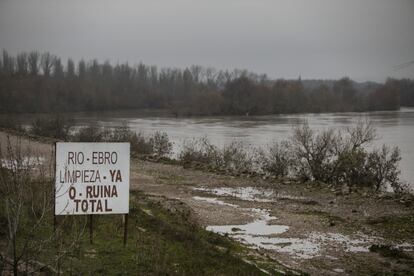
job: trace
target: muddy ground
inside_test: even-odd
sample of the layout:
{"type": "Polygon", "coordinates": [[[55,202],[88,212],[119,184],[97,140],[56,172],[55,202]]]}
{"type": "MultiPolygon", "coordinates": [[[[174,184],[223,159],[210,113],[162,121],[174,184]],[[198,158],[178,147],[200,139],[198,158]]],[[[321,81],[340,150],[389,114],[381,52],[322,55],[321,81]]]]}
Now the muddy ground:
{"type": "MultiPolygon", "coordinates": [[[[257,177],[237,177],[190,169],[185,169],[181,166],[144,161],[133,158],[131,164],[131,189],[141,190],[148,194],[162,195],[171,198],[178,199],[190,206],[200,224],[219,233],[222,225],[232,225],[231,230],[225,234],[248,245],[254,250],[269,256],[289,267],[315,275],[331,275],[414,274],[414,202],[411,196],[397,197],[387,194],[375,195],[368,192],[345,194],[334,188],[316,184],[293,183],[257,177]],[[264,227],[268,224],[281,227],[282,231],[271,234],[250,235],[246,234],[249,230],[241,229],[246,224],[255,227],[264,227]]],[[[44,141],[30,142],[25,139],[22,143],[36,153],[50,156],[51,145],[44,141]]],[[[0,132],[0,138],[3,145],[7,134],[0,132]]]]}
{"type": "Polygon", "coordinates": [[[264,180],[260,178],[245,178],[222,175],[183,168],[175,165],[153,163],[137,160],[133,162],[131,178],[132,188],[142,190],[147,193],[158,194],[178,199],[189,205],[197,216],[200,223],[206,226],[217,225],[232,225],[245,224],[257,220],[257,213],[250,208],[268,209],[271,216],[276,218],[267,223],[278,225],[289,226],[288,231],[274,236],[279,238],[280,242],[276,241],[277,249],[266,249],[266,243],[254,247],[286,265],[315,275],[366,274],[398,273],[403,274],[414,273],[413,251],[414,237],[414,203],[410,197],[395,198],[390,195],[373,195],[369,193],[344,195],[339,191],[328,187],[324,188],[319,185],[305,185],[301,183],[284,183],[274,180],[264,180]],[[260,195],[257,201],[250,198],[241,199],[237,193],[239,187],[267,192],[268,196],[260,195]],[[228,187],[227,192],[236,187],[234,194],[218,195],[213,188],[228,187]],[[376,246],[386,249],[391,246],[389,250],[376,250],[376,246]],[[205,198],[211,198],[222,201],[218,203],[205,198]],[[294,243],[299,240],[298,246],[294,243]],[[291,251],[286,247],[292,247],[291,251]]]}

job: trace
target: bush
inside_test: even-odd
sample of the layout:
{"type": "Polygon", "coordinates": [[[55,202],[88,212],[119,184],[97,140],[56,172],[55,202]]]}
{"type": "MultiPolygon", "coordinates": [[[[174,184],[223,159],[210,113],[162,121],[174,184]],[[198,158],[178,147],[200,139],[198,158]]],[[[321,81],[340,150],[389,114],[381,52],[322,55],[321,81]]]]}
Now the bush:
{"type": "Polygon", "coordinates": [[[218,148],[210,143],[210,141],[205,137],[198,139],[185,140],[183,143],[182,149],[178,157],[179,160],[183,163],[200,163],[209,164],[216,168],[222,167],[222,159],[218,148]]]}
{"type": "Polygon", "coordinates": [[[332,175],[332,159],[335,158],[335,154],[336,138],[333,130],[328,130],[316,133],[310,128],[307,122],[293,129],[292,142],[290,148],[292,156],[293,171],[298,178],[304,180],[313,180],[317,181],[328,182],[332,175]]]}
{"type": "Polygon", "coordinates": [[[172,144],[169,140],[168,136],[165,132],[161,132],[157,131],[150,137],[149,142],[149,143],[152,147],[152,149],[153,155],[159,158],[162,157],[166,157],[171,154],[172,150],[172,144]]]}
{"type": "Polygon", "coordinates": [[[288,175],[291,169],[292,162],[292,158],[290,148],[290,144],[286,141],[282,141],[281,143],[275,142],[267,147],[267,150],[259,150],[258,159],[259,166],[263,172],[275,176],[280,177],[284,177],[288,175]]]}
{"type": "Polygon", "coordinates": [[[169,140],[167,133],[156,132],[152,136],[146,137],[141,133],[136,133],[131,130],[125,122],[121,125],[122,126],[111,129],[93,125],[81,128],[72,136],[72,141],[87,142],[129,142],[131,146],[131,152],[143,155],[153,155],[156,157],[166,157],[172,152],[172,144],[169,140]]]}
{"type": "Polygon", "coordinates": [[[338,184],[345,184],[351,187],[373,187],[373,182],[372,181],[373,177],[367,168],[367,162],[370,153],[367,151],[366,146],[370,145],[377,137],[375,128],[368,122],[358,121],[355,126],[346,129],[345,133],[338,132],[336,136],[335,147],[335,153],[336,157],[333,161],[333,169],[331,182],[338,184]]]}
{"type": "Polygon", "coordinates": [[[4,115],[6,116],[0,116],[0,127],[4,128],[9,129],[15,130],[20,132],[24,132],[25,130],[22,125],[20,121],[13,116],[9,115],[4,115]]]}
{"type": "Polygon", "coordinates": [[[31,127],[30,132],[35,135],[49,137],[57,139],[68,140],[71,130],[74,124],[74,121],[59,115],[55,116],[57,117],[51,118],[39,118],[34,121],[31,127]]]}
{"type": "Polygon", "coordinates": [[[368,153],[364,150],[359,148],[360,149],[348,149],[338,152],[337,160],[334,161],[334,168],[332,178],[332,182],[336,184],[345,184],[349,186],[356,186],[360,187],[365,186],[369,186],[371,185],[368,172],[366,170],[366,162],[368,153]]]}
{"type": "Polygon", "coordinates": [[[178,158],[183,163],[201,163],[207,165],[212,169],[227,170],[235,172],[242,172],[251,171],[254,165],[252,151],[247,150],[243,143],[235,141],[229,144],[224,146],[221,149],[211,143],[205,136],[203,138],[184,141],[183,146],[178,158]]]}
{"type": "Polygon", "coordinates": [[[312,131],[307,123],[294,129],[294,134],[292,138],[292,143],[288,151],[292,152],[293,157],[292,162],[292,168],[298,178],[305,180],[314,180],[324,182],[330,184],[336,184],[347,185],[351,187],[368,187],[377,191],[389,185],[396,191],[401,191],[403,188],[399,181],[399,176],[398,163],[401,159],[399,149],[395,148],[391,149],[384,145],[380,150],[375,149],[370,152],[365,148],[377,138],[376,132],[370,123],[359,121],[355,127],[348,128],[344,134],[339,131],[327,130],[316,133],[312,131]]]}
{"type": "Polygon", "coordinates": [[[153,153],[153,148],[148,138],[147,138],[141,133],[133,133],[129,140],[131,144],[131,151],[141,155],[149,155],[153,153]]]}
{"type": "Polygon", "coordinates": [[[245,145],[239,141],[234,141],[229,144],[224,146],[221,152],[222,166],[227,169],[238,172],[245,172],[252,171],[254,164],[254,156],[253,158],[254,151],[246,149],[245,145]]]}
{"type": "Polygon", "coordinates": [[[369,176],[374,186],[377,191],[381,188],[388,184],[397,192],[401,191],[401,185],[399,185],[399,179],[400,171],[398,168],[398,162],[401,160],[400,151],[396,146],[392,150],[384,144],[381,149],[376,149],[369,153],[367,157],[366,165],[366,169],[369,173],[369,176]]]}
{"type": "Polygon", "coordinates": [[[127,122],[123,121],[120,127],[116,127],[113,129],[112,130],[108,130],[109,134],[108,140],[112,141],[113,142],[130,142],[135,133],[135,132],[132,131],[128,125],[127,122]]]}
{"type": "Polygon", "coordinates": [[[104,130],[102,127],[95,125],[90,125],[92,126],[83,127],[78,130],[72,137],[73,142],[74,141],[81,142],[101,142],[105,141],[108,136],[109,136],[108,131],[104,130]]]}

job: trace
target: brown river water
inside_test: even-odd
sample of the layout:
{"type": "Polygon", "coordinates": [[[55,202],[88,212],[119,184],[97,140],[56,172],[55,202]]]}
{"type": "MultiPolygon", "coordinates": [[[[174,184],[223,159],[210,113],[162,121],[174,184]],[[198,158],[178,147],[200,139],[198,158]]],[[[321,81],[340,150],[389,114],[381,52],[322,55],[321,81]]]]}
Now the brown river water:
{"type": "Polygon", "coordinates": [[[292,127],[307,120],[312,128],[317,130],[333,128],[342,129],[353,125],[360,120],[369,120],[376,127],[379,138],[373,145],[377,147],[383,144],[400,147],[402,158],[400,165],[401,171],[401,179],[410,183],[414,189],[414,108],[405,108],[398,111],[369,112],[357,113],[339,113],[305,114],[235,117],[195,117],[187,118],[153,117],[139,116],[137,112],[131,111],[96,113],[80,113],[75,116],[78,125],[86,125],[98,123],[104,126],[112,127],[121,125],[125,120],[133,131],[150,134],[156,131],[166,132],[173,143],[175,152],[179,151],[184,140],[206,136],[214,145],[221,146],[235,140],[241,141],[247,145],[256,146],[265,146],[273,141],[278,141],[289,138],[292,133],[292,127]]]}
{"type": "MultiPolygon", "coordinates": [[[[156,131],[166,132],[173,143],[173,149],[175,153],[179,151],[184,140],[206,136],[214,145],[221,146],[235,140],[241,141],[245,144],[256,147],[265,146],[273,141],[288,140],[292,133],[292,127],[307,120],[312,128],[316,130],[329,129],[344,129],[355,124],[360,120],[370,120],[377,130],[379,138],[374,144],[375,148],[384,144],[400,147],[402,158],[400,165],[402,181],[409,182],[414,191],[414,108],[404,108],[398,111],[365,112],[359,113],[338,113],[302,114],[231,117],[227,116],[213,117],[182,117],[178,118],[170,117],[143,116],[140,111],[91,112],[71,114],[75,119],[77,126],[94,125],[98,124],[102,126],[113,127],[120,126],[126,121],[133,131],[151,134],[156,131]]],[[[20,119],[24,123],[29,123],[33,116],[22,115],[20,119]]]]}

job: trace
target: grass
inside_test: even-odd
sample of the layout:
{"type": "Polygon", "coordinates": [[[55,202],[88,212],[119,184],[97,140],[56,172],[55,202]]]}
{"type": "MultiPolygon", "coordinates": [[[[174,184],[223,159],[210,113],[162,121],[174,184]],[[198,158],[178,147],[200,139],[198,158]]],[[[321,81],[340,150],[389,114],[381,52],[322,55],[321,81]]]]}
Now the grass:
{"type": "MultiPolygon", "coordinates": [[[[61,270],[64,274],[87,275],[97,274],[112,275],[122,275],[126,274],[141,275],[264,275],[254,263],[250,264],[243,260],[246,255],[246,249],[228,238],[207,231],[200,227],[192,220],[189,210],[182,204],[163,198],[155,200],[139,192],[131,192],[127,246],[123,246],[123,230],[122,216],[110,215],[94,216],[94,233],[93,244],[90,244],[88,230],[84,233],[78,245],[70,250],[60,263],[61,270]]],[[[62,237],[67,237],[70,233],[71,224],[75,221],[85,221],[85,217],[73,216],[64,218],[60,217],[58,222],[66,230],[62,237]]],[[[50,245],[44,249],[38,257],[44,264],[53,259],[56,253],[56,247],[50,245]]],[[[51,223],[47,223],[36,235],[38,239],[48,236],[53,231],[51,223]]],[[[63,244],[68,243],[68,238],[62,238],[63,244]]],[[[68,250],[63,246],[61,250],[68,250]]],[[[56,267],[56,263],[51,264],[56,267]]]]}
{"type": "Polygon", "coordinates": [[[394,248],[389,245],[373,245],[368,249],[372,252],[375,252],[381,255],[381,256],[398,259],[411,259],[411,257],[407,254],[405,253],[401,250],[397,248],[394,248]]]}
{"type": "Polygon", "coordinates": [[[401,214],[397,216],[384,216],[377,218],[372,218],[367,220],[367,224],[368,224],[383,234],[384,236],[397,239],[405,240],[409,237],[414,237],[414,214],[407,214],[405,215],[401,214]]]}
{"type": "Polygon", "coordinates": [[[342,223],[346,222],[343,218],[336,216],[324,211],[309,209],[311,210],[307,210],[299,211],[296,213],[311,216],[313,216],[320,217],[322,221],[326,222],[327,223],[333,222],[338,223],[342,223]]]}

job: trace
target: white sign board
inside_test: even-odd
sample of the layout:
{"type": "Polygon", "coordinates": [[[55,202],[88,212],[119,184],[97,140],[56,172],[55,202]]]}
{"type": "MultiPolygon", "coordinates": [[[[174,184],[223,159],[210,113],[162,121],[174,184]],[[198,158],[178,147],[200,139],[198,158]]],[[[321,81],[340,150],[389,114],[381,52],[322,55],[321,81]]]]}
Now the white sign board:
{"type": "Polygon", "coordinates": [[[129,212],[129,199],[130,143],[56,143],[56,166],[55,189],[55,215],[109,214],[125,214],[129,212]]]}

